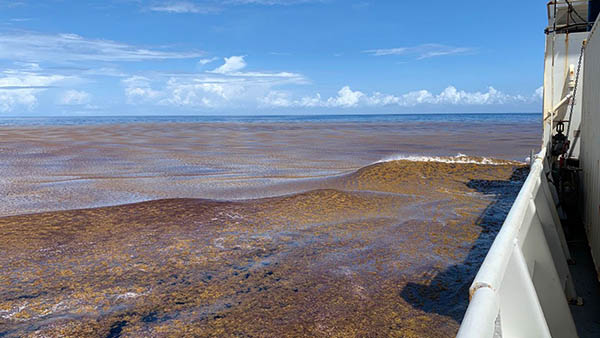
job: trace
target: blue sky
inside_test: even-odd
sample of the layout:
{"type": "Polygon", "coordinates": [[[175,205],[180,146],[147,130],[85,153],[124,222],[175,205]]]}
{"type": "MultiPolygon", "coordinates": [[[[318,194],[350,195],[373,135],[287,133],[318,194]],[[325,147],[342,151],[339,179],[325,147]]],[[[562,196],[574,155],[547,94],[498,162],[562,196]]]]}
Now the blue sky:
{"type": "Polygon", "coordinates": [[[541,108],[540,88],[543,70],[545,1],[520,1],[517,6],[495,1],[305,0],[114,0],[92,1],[44,0],[0,0],[0,116],[57,115],[312,114],[391,113],[420,112],[538,112],[541,108]]]}

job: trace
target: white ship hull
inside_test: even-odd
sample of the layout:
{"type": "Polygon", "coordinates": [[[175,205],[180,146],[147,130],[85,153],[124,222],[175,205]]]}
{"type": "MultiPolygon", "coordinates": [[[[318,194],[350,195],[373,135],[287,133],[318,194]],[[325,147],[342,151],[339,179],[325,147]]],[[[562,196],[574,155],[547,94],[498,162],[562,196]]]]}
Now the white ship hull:
{"type": "Polygon", "coordinates": [[[580,303],[568,265],[571,258],[561,221],[565,215],[561,203],[563,190],[552,177],[557,171],[573,173],[580,186],[574,202],[585,228],[597,271],[600,265],[600,34],[599,19],[588,32],[588,22],[573,20],[572,11],[584,12],[587,18],[588,1],[557,1],[548,3],[549,25],[546,41],[543,120],[544,131],[542,149],[532,162],[530,174],[485,259],[470,289],[470,303],[457,337],[578,337],[577,330],[568,303],[580,303]],[[563,126],[569,150],[558,151],[556,134],[563,126]]]}

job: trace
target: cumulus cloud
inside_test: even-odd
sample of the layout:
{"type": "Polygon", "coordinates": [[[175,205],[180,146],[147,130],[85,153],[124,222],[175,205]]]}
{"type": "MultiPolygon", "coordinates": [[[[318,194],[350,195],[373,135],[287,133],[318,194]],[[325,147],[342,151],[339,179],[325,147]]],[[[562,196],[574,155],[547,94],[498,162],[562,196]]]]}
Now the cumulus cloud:
{"type": "Polygon", "coordinates": [[[254,71],[250,72],[241,72],[241,70],[245,69],[247,65],[245,60],[245,56],[233,56],[224,58],[224,64],[207,73],[220,74],[224,76],[247,78],[255,78],[255,81],[259,81],[258,78],[270,79],[277,78],[282,79],[286,78],[298,83],[304,83],[303,76],[297,73],[287,72],[280,72],[276,73],[270,72],[258,72],[254,71]]]}
{"type": "Polygon", "coordinates": [[[122,81],[125,86],[125,93],[128,104],[138,104],[143,103],[159,105],[197,107],[210,107],[225,106],[230,101],[240,97],[245,93],[246,85],[241,81],[228,81],[218,78],[212,78],[200,75],[196,76],[173,76],[169,78],[163,83],[158,79],[153,88],[150,80],[142,77],[134,77],[126,79],[122,81]]]}
{"type": "MultiPolygon", "coordinates": [[[[223,64],[208,72],[167,74],[154,73],[149,76],[132,76],[122,80],[125,95],[129,104],[144,104],[164,106],[221,108],[228,107],[253,107],[340,108],[377,107],[393,106],[402,107],[413,107],[419,105],[448,106],[465,106],[519,104],[527,104],[539,101],[537,94],[523,96],[507,94],[489,86],[485,91],[470,91],[460,90],[453,86],[449,86],[437,94],[426,90],[418,90],[400,94],[388,94],[377,92],[369,94],[344,85],[335,95],[328,97],[317,93],[311,96],[296,96],[290,89],[282,90],[285,86],[307,84],[308,82],[301,74],[286,72],[247,71],[248,65],[244,56],[230,56],[223,59],[223,64]]],[[[213,60],[207,59],[206,64],[213,60]]]]}
{"type": "Polygon", "coordinates": [[[233,73],[245,68],[248,64],[244,61],[245,56],[232,56],[228,58],[224,58],[225,63],[212,71],[213,73],[226,74],[233,73]]]}
{"type": "Polygon", "coordinates": [[[67,77],[59,75],[44,75],[26,71],[14,70],[5,70],[0,77],[0,111],[5,113],[12,112],[20,108],[28,110],[32,110],[36,105],[38,101],[37,95],[63,80],[67,77]]]}
{"type": "Polygon", "coordinates": [[[168,82],[165,91],[165,97],[158,104],[181,106],[201,106],[213,108],[226,105],[228,101],[243,94],[245,87],[241,84],[223,82],[207,79],[203,80],[195,79],[191,81],[182,81],[181,79],[171,78],[168,82]]]}
{"type": "Polygon", "coordinates": [[[543,97],[544,92],[544,88],[545,87],[541,86],[540,87],[536,89],[534,96],[540,99],[544,98],[543,97]]]}
{"type": "Polygon", "coordinates": [[[352,107],[357,106],[360,101],[365,98],[365,94],[359,91],[352,91],[348,85],[338,91],[337,97],[331,97],[325,102],[325,106],[338,107],[352,107]]]}
{"type": "Polygon", "coordinates": [[[257,98],[267,96],[269,92],[274,90],[278,87],[291,84],[304,84],[307,80],[300,74],[285,72],[272,73],[268,72],[241,72],[247,65],[243,56],[233,56],[225,58],[225,63],[211,72],[180,74],[156,74],[155,78],[151,79],[147,77],[135,76],[125,79],[121,82],[125,88],[125,95],[129,104],[149,104],[184,107],[208,107],[212,108],[239,105],[251,105],[256,102],[257,98]]]}
{"type": "Polygon", "coordinates": [[[89,103],[91,98],[90,94],[84,91],[72,90],[67,90],[60,96],[59,100],[59,104],[64,105],[81,105],[89,103]]]}
{"type": "Polygon", "coordinates": [[[122,80],[121,82],[125,87],[125,93],[126,99],[128,104],[134,104],[147,102],[151,102],[158,98],[162,96],[162,94],[160,91],[152,89],[151,85],[151,81],[149,78],[141,76],[133,76],[122,80]]]}
{"type": "Polygon", "coordinates": [[[367,50],[363,52],[376,56],[382,56],[401,55],[414,57],[419,60],[440,56],[450,55],[465,54],[473,53],[475,50],[469,47],[458,47],[439,44],[423,44],[417,46],[393,48],[367,50]]]}
{"type": "Polygon", "coordinates": [[[282,107],[337,107],[342,108],[388,106],[412,107],[423,104],[436,105],[494,105],[528,103],[536,102],[533,98],[520,95],[509,95],[490,87],[484,92],[477,91],[471,92],[460,90],[450,85],[437,95],[425,90],[412,91],[401,95],[382,94],[378,92],[368,95],[359,91],[353,91],[348,85],[339,90],[336,96],[323,99],[320,94],[294,99],[288,93],[273,91],[259,100],[263,106],[282,107]]]}

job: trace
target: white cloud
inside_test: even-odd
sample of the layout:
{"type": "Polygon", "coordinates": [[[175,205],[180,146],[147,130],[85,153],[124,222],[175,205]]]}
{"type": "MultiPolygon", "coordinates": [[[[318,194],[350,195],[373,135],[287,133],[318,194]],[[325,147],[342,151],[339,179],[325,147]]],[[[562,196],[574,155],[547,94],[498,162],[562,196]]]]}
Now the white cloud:
{"type": "MultiPolygon", "coordinates": [[[[256,103],[259,107],[339,108],[380,107],[388,106],[411,107],[422,105],[447,106],[475,106],[534,103],[540,100],[535,96],[509,95],[490,87],[485,91],[479,91],[469,92],[449,86],[437,94],[424,90],[413,91],[399,95],[385,94],[377,92],[369,95],[346,86],[342,87],[335,96],[323,97],[318,93],[314,95],[295,98],[291,92],[276,89],[290,79],[282,78],[271,78],[267,80],[260,78],[216,75],[212,77],[200,74],[195,76],[183,77],[172,77],[159,89],[154,89],[147,85],[126,88],[127,97],[145,98],[141,100],[129,100],[130,103],[152,103],[158,105],[219,108],[237,106],[251,106],[256,103]]],[[[303,79],[294,79],[298,83],[302,83],[303,79]]]]}
{"type": "Polygon", "coordinates": [[[415,57],[417,59],[425,59],[439,56],[450,55],[462,55],[472,53],[476,50],[472,48],[466,47],[457,47],[440,44],[423,44],[418,46],[382,49],[367,50],[363,52],[376,56],[402,55],[415,57]]]}
{"type": "Polygon", "coordinates": [[[132,76],[121,81],[125,88],[125,93],[126,99],[128,104],[134,104],[147,102],[151,102],[156,99],[162,96],[162,93],[159,91],[151,88],[151,83],[150,79],[142,76],[132,76]]]}
{"type": "Polygon", "coordinates": [[[245,68],[248,64],[244,61],[245,56],[232,56],[228,58],[224,58],[225,63],[212,71],[213,73],[226,74],[233,73],[245,68]]]}
{"type": "Polygon", "coordinates": [[[321,3],[327,0],[204,0],[200,1],[169,1],[158,3],[148,8],[152,11],[163,12],[178,14],[188,13],[201,14],[215,13],[221,11],[224,7],[240,5],[255,5],[272,6],[276,5],[281,6],[309,3],[321,3]]]}
{"type": "Polygon", "coordinates": [[[91,68],[78,71],[79,74],[89,76],[114,77],[126,77],[130,75],[116,67],[91,67],[91,68]]]}
{"type": "Polygon", "coordinates": [[[290,5],[306,3],[316,3],[323,2],[323,0],[229,0],[224,3],[237,4],[249,4],[272,5],[290,5]]]}
{"type": "Polygon", "coordinates": [[[31,111],[36,104],[37,100],[33,92],[33,91],[22,90],[18,91],[10,91],[0,90],[0,111],[5,113],[10,112],[14,110],[16,106],[21,105],[31,111]]]}
{"type": "Polygon", "coordinates": [[[365,94],[359,91],[352,91],[348,85],[338,91],[338,97],[330,97],[325,103],[326,106],[335,107],[352,107],[357,106],[361,99],[365,98],[365,94]]]}
{"type": "Polygon", "coordinates": [[[411,107],[424,104],[435,105],[491,105],[514,104],[532,103],[537,100],[521,95],[510,95],[499,91],[490,86],[486,92],[469,92],[457,89],[453,86],[448,87],[438,94],[434,94],[426,90],[413,91],[400,95],[396,95],[384,94],[377,92],[371,95],[358,91],[353,91],[349,86],[345,86],[334,96],[323,100],[320,94],[310,97],[303,97],[299,99],[292,99],[288,93],[273,91],[269,93],[264,97],[260,99],[260,103],[264,106],[281,107],[331,107],[348,108],[364,106],[392,106],[411,107]]]}
{"type": "Polygon", "coordinates": [[[213,6],[203,5],[199,5],[192,2],[184,1],[180,1],[176,2],[171,2],[160,5],[157,5],[150,7],[150,10],[159,12],[178,13],[176,14],[187,13],[200,13],[205,14],[209,13],[218,12],[220,8],[213,6]]]}
{"type": "Polygon", "coordinates": [[[199,65],[205,65],[213,62],[218,60],[217,56],[212,58],[200,59],[198,62],[199,65]]]}
{"type": "Polygon", "coordinates": [[[104,61],[108,62],[154,60],[177,59],[195,58],[201,56],[202,52],[184,52],[150,49],[109,40],[88,39],[75,34],[59,34],[53,35],[31,32],[14,32],[12,33],[0,33],[0,59],[17,60],[32,62],[50,62],[61,63],[67,61],[104,61]]]}
{"type": "Polygon", "coordinates": [[[270,91],[275,91],[277,87],[290,84],[306,84],[306,79],[300,74],[285,72],[274,73],[266,72],[239,72],[247,66],[243,56],[232,56],[225,59],[225,63],[213,71],[201,73],[179,74],[155,74],[154,79],[138,76],[130,77],[122,81],[127,99],[128,104],[143,104],[166,105],[182,107],[226,107],[238,105],[255,105],[258,99],[267,96],[270,91]]]}
{"type": "Polygon", "coordinates": [[[522,102],[526,100],[522,96],[510,96],[499,91],[492,87],[489,87],[487,92],[474,92],[458,91],[454,86],[449,86],[438,95],[434,97],[431,103],[438,104],[469,105],[477,105],[500,104],[509,103],[512,101],[522,102]]]}
{"type": "Polygon", "coordinates": [[[154,103],[161,105],[188,106],[223,107],[239,105],[253,105],[257,98],[266,96],[270,91],[277,87],[286,84],[301,83],[305,80],[301,77],[281,77],[276,74],[270,77],[262,76],[258,77],[252,76],[208,74],[197,74],[188,76],[171,76],[161,88],[155,92],[160,94],[154,95],[154,103]]]}
{"type": "Polygon", "coordinates": [[[190,81],[174,78],[170,78],[164,91],[164,98],[157,102],[163,105],[186,106],[192,107],[197,106],[203,106],[212,108],[222,106],[226,106],[228,101],[233,98],[242,95],[244,91],[243,85],[231,83],[220,83],[217,81],[194,79],[190,81]]]}
{"type": "Polygon", "coordinates": [[[37,104],[38,100],[37,95],[46,90],[55,84],[66,79],[66,77],[59,75],[43,75],[31,72],[16,70],[5,70],[0,78],[0,111],[5,113],[15,111],[19,106],[27,110],[32,110],[37,104]]]}
{"type": "Polygon", "coordinates": [[[72,90],[68,90],[63,93],[59,99],[59,104],[64,105],[81,105],[89,103],[91,98],[90,94],[84,91],[72,90]]]}
{"type": "Polygon", "coordinates": [[[42,69],[38,63],[25,62],[15,61],[14,64],[16,66],[23,70],[32,71],[38,71],[42,69]]]}
{"type": "Polygon", "coordinates": [[[224,59],[224,64],[207,73],[219,74],[226,76],[249,78],[267,78],[265,79],[282,78],[292,79],[296,82],[300,82],[298,80],[304,79],[299,73],[283,72],[276,73],[270,72],[240,72],[240,70],[246,68],[247,64],[245,60],[245,56],[232,56],[228,58],[226,56],[224,59]]]}
{"type": "Polygon", "coordinates": [[[534,96],[540,99],[543,99],[544,89],[544,87],[543,86],[539,86],[541,87],[537,88],[534,94],[534,96]]]}
{"type": "Polygon", "coordinates": [[[268,93],[264,98],[259,98],[259,102],[264,106],[283,107],[289,107],[293,105],[293,103],[290,98],[290,94],[286,92],[279,91],[273,90],[268,93]]]}
{"type": "Polygon", "coordinates": [[[30,18],[13,18],[9,20],[12,22],[26,22],[31,21],[34,19],[30,18]]]}

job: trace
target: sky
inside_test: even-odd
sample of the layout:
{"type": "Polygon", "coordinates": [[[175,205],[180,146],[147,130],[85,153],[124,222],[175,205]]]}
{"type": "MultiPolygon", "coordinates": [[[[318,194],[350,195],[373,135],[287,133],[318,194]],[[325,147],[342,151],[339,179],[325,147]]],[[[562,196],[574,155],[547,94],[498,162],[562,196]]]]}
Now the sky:
{"type": "Polygon", "coordinates": [[[399,113],[442,112],[537,112],[541,110],[541,86],[543,79],[544,35],[546,20],[545,0],[520,1],[518,5],[495,1],[314,0],[104,0],[100,1],[52,0],[0,0],[0,116],[153,115],[225,115],[399,113]]]}

